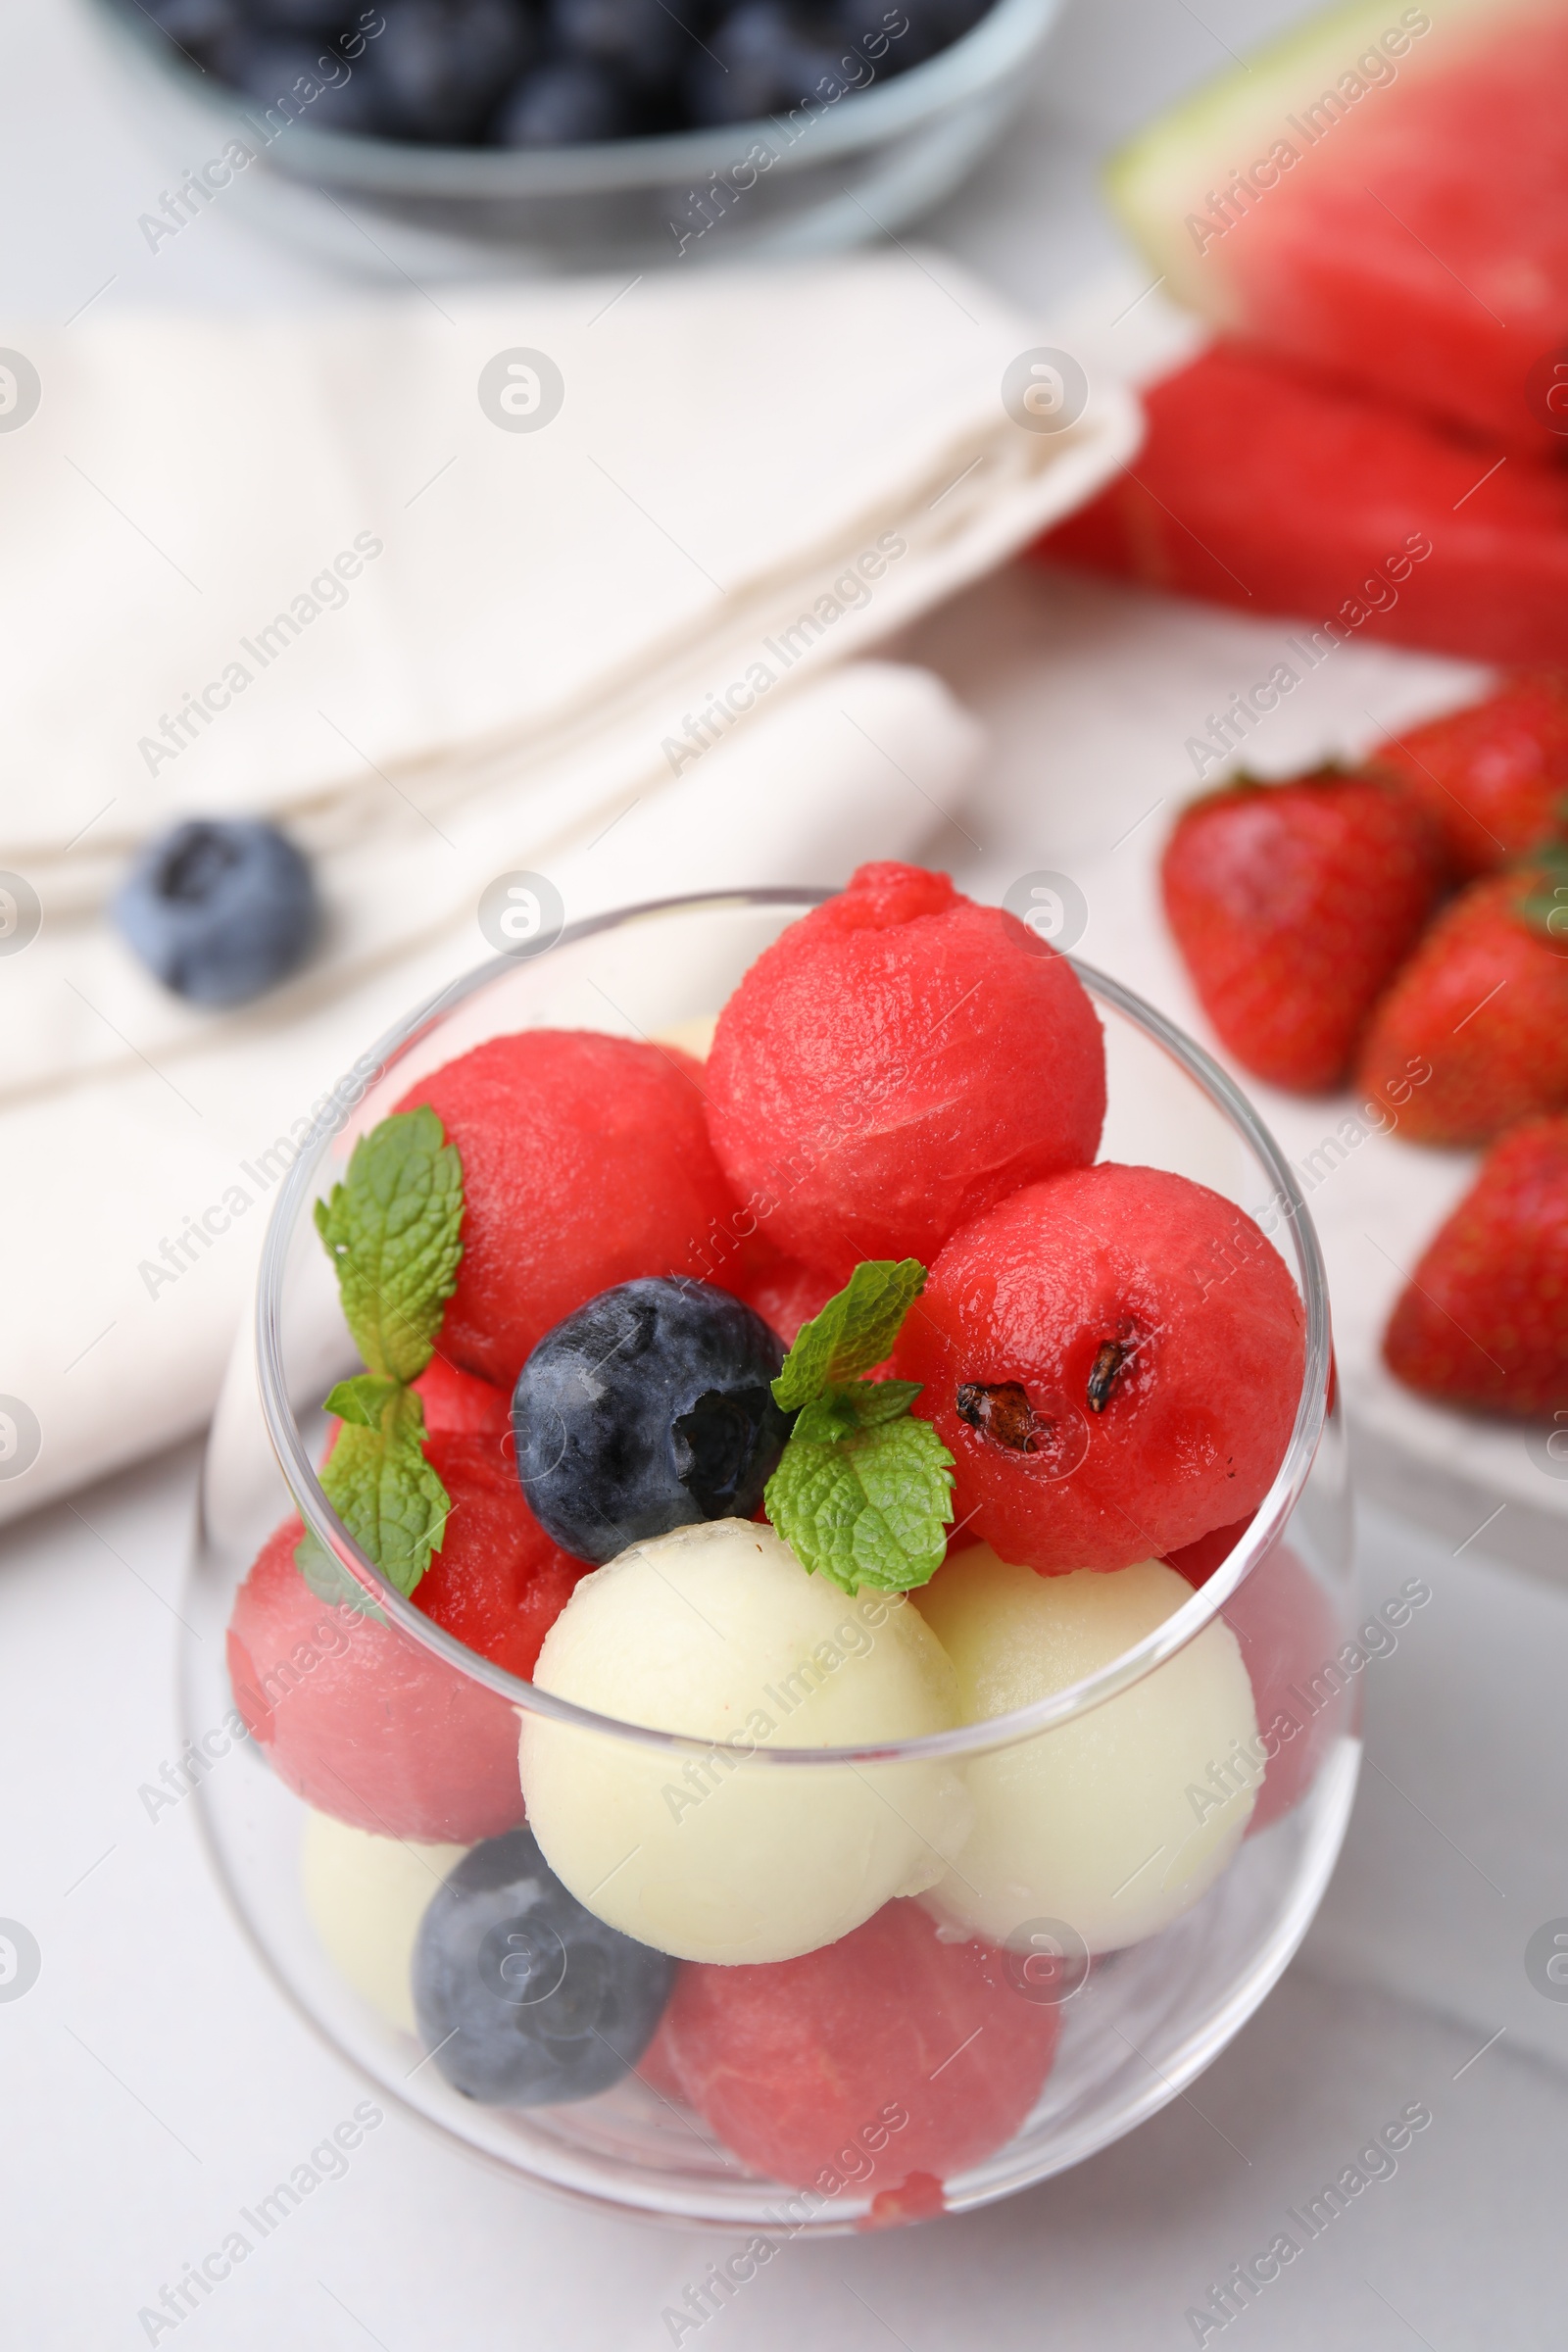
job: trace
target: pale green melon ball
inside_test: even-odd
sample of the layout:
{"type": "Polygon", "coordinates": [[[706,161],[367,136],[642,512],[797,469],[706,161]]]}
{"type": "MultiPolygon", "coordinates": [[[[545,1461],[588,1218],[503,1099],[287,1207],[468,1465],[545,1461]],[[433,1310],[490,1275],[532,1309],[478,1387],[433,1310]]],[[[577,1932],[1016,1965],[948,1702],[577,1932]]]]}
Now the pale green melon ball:
{"type": "Polygon", "coordinates": [[[809,1575],[769,1526],[730,1520],[684,1528],[633,1548],[581,1581],[543,1643],[535,1675],[537,1687],[622,1721],[684,1734],[712,1743],[695,1757],[525,1715],[520,1742],[520,1775],[530,1825],[551,1866],[580,1901],[629,1936],[679,1957],[723,1964],[791,1958],[836,1940],[895,1896],[932,1885],[963,1839],[968,1815],[959,1773],[940,1764],[786,1765],[767,1761],[768,1748],[880,1745],[945,1731],[958,1720],[954,1671],[919,1614],[904,1597],[863,1591],[853,1599],[824,1577],[809,1575]]]}
{"type": "Polygon", "coordinates": [[[369,1834],[315,1810],[308,1812],[303,1835],[301,1865],[306,1906],[320,1942],[337,1970],[356,1991],[395,2027],[413,2035],[416,2031],[410,1977],[413,1950],[422,1914],[448,1873],[468,1849],[461,1844],[418,1844],[369,1834]]]}
{"type": "MultiPolygon", "coordinates": [[[[1233,1796],[1217,1802],[1212,1773],[1256,1740],[1251,1685],[1234,1633],[1217,1618],[1158,1669],[1080,1718],[970,1762],[966,1775],[975,1817],[969,1839],[928,1901],[944,1915],[1001,1943],[1033,1920],[1065,1921],[1094,1952],[1118,1948],[1156,1934],[1202,1895],[1235,1851],[1251,1809],[1255,1786],[1232,1770],[1233,1796]]],[[[952,1558],[918,1597],[921,1612],[954,1662],[964,1721],[979,1721],[1023,1708],[1109,1664],[1171,1616],[1193,1593],[1180,1574],[1152,1559],[1118,1571],[1044,1576],[1004,1562],[982,1544],[952,1558]]]]}

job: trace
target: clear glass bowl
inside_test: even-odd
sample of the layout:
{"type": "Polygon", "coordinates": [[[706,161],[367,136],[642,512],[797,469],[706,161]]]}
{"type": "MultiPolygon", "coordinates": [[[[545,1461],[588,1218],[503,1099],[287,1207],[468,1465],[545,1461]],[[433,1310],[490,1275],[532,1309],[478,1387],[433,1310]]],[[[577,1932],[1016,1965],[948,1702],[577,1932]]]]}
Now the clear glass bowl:
{"type": "MultiPolygon", "coordinates": [[[[619,1852],[630,1818],[649,1846],[619,1884],[653,1920],[669,1886],[696,1873],[721,1920],[775,1899],[792,1845],[826,1860],[792,1882],[807,1908],[826,1898],[904,1923],[983,1916],[994,1946],[989,2004],[936,1994],[925,2048],[953,2046],[951,2091],[985,2022],[1017,2081],[1005,2137],[943,2179],[945,2208],[971,2209],[1083,2160],[1174,2098],[1230,2039],[1279,1977],[1311,1920],[1339,1851],[1356,1782],[1358,1679],[1342,1648],[1351,1634],[1348,1497],[1322,1265],[1293,1171],[1235,1087],[1199,1049],[1121,986],[1079,966],[1106,1028],[1110,1101],[1102,1156],[1176,1169],[1264,1216],[1305,1299],[1306,1380],[1286,1460],[1243,1541],[1172,1616],[1098,1673],[1019,1713],[914,1740],[851,1749],[758,1747],[709,1809],[725,1831],[708,1843],[702,1808],[660,1827],[659,1791],[716,1781],[712,1744],[601,1718],[520,1682],[462,1646],[388,1587],[346,1536],[318,1484],[327,1386],[358,1367],[311,1213],[354,1144],[418,1078],[491,1036],[536,1025],[656,1035],[713,1011],[763,948],[824,893],[774,891],[659,903],[572,926],[546,955],[477,969],[370,1050],[318,1120],[275,1200],[261,1271],[256,1325],[238,1348],[211,1437],[183,1658],[183,1713],[200,1815],[222,1885],[271,1971],[310,2021],[387,2096],[525,2180],[628,2211],[737,2230],[834,2231],[922,2216],[936,2200],[904,2189],[897,2139],[811,2186],[759,2177],[669,2090],[631,2076],[581,2103],[526,2109],[477,2105],[451,2087],[416,2037],[353,1989],[321,1946],[302,1891],[302,1833],[320,1822],[272,1773],[258,1740],[236,1740],[223,1638],[238,1586],[268,1535],[296,1511],[382,1615],[360,1619],[376,1705],[418,1717],[395,1755],[345,1752],[343,1770],[386,1832],[464,1843],[516,1820],[517,1725],[534,1763],[594,1772],[610,1793],[601,1830],[619,1852]],[[1272,1761],[1247,1766],[1237,1749],[1185,1765],[1194,1829],[1127,1869],[1134,1942],[1096,1928],[1090,1969],[1047,1858],[1026,1882],[969,1827],[1001,1787],[1030,1838],[1067,1818],[1051,1793],[1072,1780],[1074,1742],[1184,1692],[1240,1643],[1259,1724],[1277,1727],[1272,1761]],[[940,1875],[949,1875],[923,1906],[895,1890],[940,1875]],[[1039,2080],[1054,2026],[1055,2060],[1039,2080]]],[[[335,1637],[318,1656],[272,1660],[276,1709],[329,1704],[335,1637]]],[[[1124,1899],[1106,1844],[1100,1911],[1124,1899]]],[[[998,2069],[991,2064],[976,2095],[995,2104],[998,2069]]]]}
{"type": "Polygon", "coordinates": [[[932,208],[961,182],[1021,105],[1061,0],[1000,0],[964,37],[916,68],[848,94],[807,121],[794,118],[537,152],[437,147],[318,130],[304,114],[267,139],[267,110],[182,58],[130,0],[92,0],[98,20],[181,156],[194,169],[238,136],[262,161],[233,174],[219,201],[266,212],[273,226],[365,269],[414,267],[457,274],[520,265],[542,270],[578,270],[832,251],[864,241],[932,208]],[[394,252],[384,252],[318,193],[369,211],[394,230],[394,252]]]}

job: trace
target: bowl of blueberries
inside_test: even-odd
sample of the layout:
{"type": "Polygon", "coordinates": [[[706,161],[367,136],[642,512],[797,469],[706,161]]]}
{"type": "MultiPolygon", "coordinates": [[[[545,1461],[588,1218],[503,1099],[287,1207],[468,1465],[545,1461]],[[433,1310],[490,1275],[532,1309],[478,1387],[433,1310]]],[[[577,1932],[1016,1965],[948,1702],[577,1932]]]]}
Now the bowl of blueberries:
{"type": "Polygon", "coordinates": [[[324,246],[348,241],[366,263],[382,247],[353,227],[359,214],[456,274],[523,263],[561,270],[839,249],[897,226],[953,190],[1022,100],[1060,0],[95,0],[106,27],[176,118],[185,154],[204,136],[205,155],[167,195],[170,234],[237,183],[324,246]]]}

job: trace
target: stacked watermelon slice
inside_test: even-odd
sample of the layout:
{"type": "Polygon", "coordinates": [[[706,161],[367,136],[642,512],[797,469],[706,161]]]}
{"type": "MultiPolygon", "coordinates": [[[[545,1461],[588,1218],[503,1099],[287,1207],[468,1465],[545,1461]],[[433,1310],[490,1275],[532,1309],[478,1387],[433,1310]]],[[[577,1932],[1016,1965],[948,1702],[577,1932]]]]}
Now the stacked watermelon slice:
{"type": "Polygon", "coordinates": [[[1209,321],[1220,339],[1149,394],[1150,438],[1129,470],[1045,543],[1046,553],[1150,585],[1479,659],[1520,662],[1559,660],[1568,644],[1568,4],[1550,0],[1434,0],[1400,10],[1394,0],[1356,0],[1281,40],[1156,122],[1112,165],[1111,198],[1171,295],[1209,321]]]}

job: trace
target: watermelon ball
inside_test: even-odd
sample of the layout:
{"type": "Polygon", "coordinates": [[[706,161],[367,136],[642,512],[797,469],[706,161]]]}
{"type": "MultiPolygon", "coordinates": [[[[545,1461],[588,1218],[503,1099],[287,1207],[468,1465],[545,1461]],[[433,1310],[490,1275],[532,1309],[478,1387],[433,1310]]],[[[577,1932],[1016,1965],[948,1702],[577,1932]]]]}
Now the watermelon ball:
{"type": "Polygon", "coordinates": [[[412,1593],[415,1605],[459,1641],[520,1679],[530,1680],[545,1637],[590,1564],[562,1550],[527,1508],[512,1463],[497,1437],[432,1433],[425,1441],[425,1457],[442,1481],[453,1503],[440,1546],[412,1593]]]}
{"type": "Polygon", "coordinates": [[[1243,1540],[1256,1515],[1253,1511],[1240,1521],[1211,1530],[1195,1541],[1164,1555],[1164,1564],[1173,1568],[1196,1588],[1201,1586],[1231,1555],[1243,1540]]]}
{"type": "Polygon", "coordinates": [[[1121,1567],[1169,1552],[1255,1509],[1270,1486],[1288,1447],[1303,1378],[1304,1309],[1284,1262],[1250,1217],[1209,1189],[1165,1171],[1104,1163],[1027,1188],[956,1236],[941,1254],[894,1351],[898,1374],[925,1384],[919,1406],[956,1457],[955,1517],[1006,1560],[1049,1573],[1121,1567]]]}
{"type": "Polygon", "coordinates": [[[510,1398],[506,1391],[462,1370],[437,1355],[412,1386],[420,1398],[426,1435],[455,1434],[492,1438],[498,1445],[511,1442],[510,1398]]]}
{"type": "Polygon", "coordinates": [[[1067,962],[1009,913],[959,897],[946,876],[900,864],[862,865],[845,892],[793,925],[753,965],[721,1013],[707,1069],[710,1133],[737,1198],[753,1200],[780,1250],[844,1281],[861,1258],[932,1257],[956,1229],[1022,1186],[1094,1158],[1105,1106],[1103,1039],[1091,1002],[1067,962]]]}
{"type": "Polygon", "coordinates": [[[165,988],[194,1003],[220,1008],[244,1003],[281,982],[307,957],[318,931],[320,911],[312,869],[298,849],[275,827],[263,821],[187,819],[157,836],[142,850],[112,903],[112,916],[127,945],[165,988]]]}
{"type": "Polygon", "coordinates": [[[423,1914],[413,1954],[413,1995],[419,2031],[438,2070],[459,2091],[481,2103],[514,2106],[548,2105],[587,2099],[607,2088],[634,2067],[660,2023],[675,1973],[675,1963],[608,1926],[575,1900],[549,1869],[531,1833],[521,1829],[479,1844],[453,1868],[423,1914]]]}
{"type": "Polygon", "coordinates": [[[236,1595],[227,1635],[227,1665],[238,1710],[283,1783],[318,1809],[370,1833],[421,1842],[466,1843],[514,1826],[524,1814],[516,1768],[516,1716],[505,1699],[433,1657],[400,1632],[352,1605],[324,1602],[314,1592],[294,1562],[303,1525],[290,1518],[270,1537],[236,1595]]]}
{"type": "Polygon", "coordinates": [[[648,1278],[610,1289],[566,1318],[536,1346],[518,1377],[513,1402],[516,1473],[528,1504],[549,1536],[577,1555],[603,1565],[629,1545],[704,1520],[754,1517],[789,1434],[790,1421],[773,1400],[770,1384],[783,1365],[785,1348],[764,1322],[739,1299],[701,1281],[648,1278]]]}
{"type": "Polygon", "coordinates": [[[865,2197],[893,2188],[918,2171],[947,2181],[1011,2139],[1034,2107],[1053,2062],[1059,2029],[1059,2008],[1019,1997],[1002,1954],[980,1941],[946,1938],[920,1904],[898,1899],[838,1941],[803,1957],[767,1965],[682,1968],[661,2032],[658,2050],[689,2106],[754,2170],[794,2186],[865,2197]]]}
{"type": "Polygon", "coordinates": [[[839,1286],[834,1279],[797,1260],[781,1258],[746,1283],[744,1295],[749,1305],[770,1326],[787,1348],[792,1346],[802,1327],[820,1313],[839,1286]]]}
{"type": "Polygon", "coordinates": [[[441,1351],[461,1367],[510,1389],[538,1340],[588,1298],[636,1276],[695,1271],[710,1230],[732,1215],[732,1203],[706,1133],[700,1065],[678,1051],[590,1032],[532,1030],[489,1040],[411,1088],[397,1109],[428,1103],[461,1155],[464,1179],[463,1260],[441,1328],[441,1351]]]}

